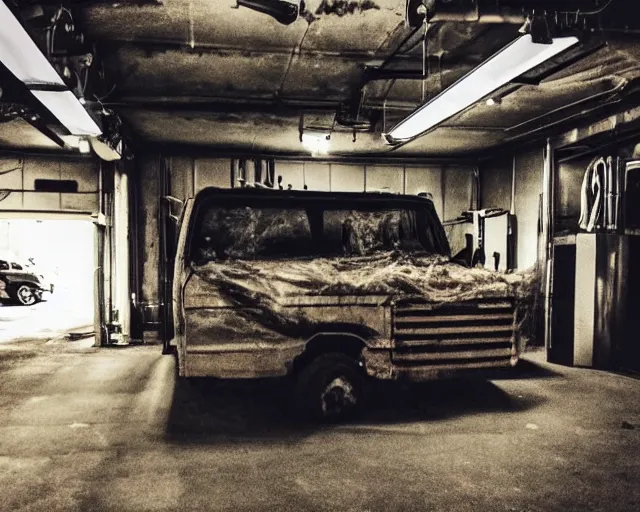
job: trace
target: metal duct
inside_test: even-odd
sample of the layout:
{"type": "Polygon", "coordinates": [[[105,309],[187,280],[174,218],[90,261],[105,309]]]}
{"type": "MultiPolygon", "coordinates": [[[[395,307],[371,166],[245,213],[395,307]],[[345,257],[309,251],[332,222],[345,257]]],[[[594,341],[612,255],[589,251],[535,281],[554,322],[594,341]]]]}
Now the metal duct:
{"type": "Polygon", "coordinates": [[[613,1],[607,0],[459,0],[455,1],[447,0],[407,0],[407,21],[411,27],[418,27],[424,22],[425,14],[427,15],[429,22],[454,22],[523,24],[526,20],[528,15],[535,11],[544,12],[552,12],[573,13],[585,15],[601,13],[613,1]]]}

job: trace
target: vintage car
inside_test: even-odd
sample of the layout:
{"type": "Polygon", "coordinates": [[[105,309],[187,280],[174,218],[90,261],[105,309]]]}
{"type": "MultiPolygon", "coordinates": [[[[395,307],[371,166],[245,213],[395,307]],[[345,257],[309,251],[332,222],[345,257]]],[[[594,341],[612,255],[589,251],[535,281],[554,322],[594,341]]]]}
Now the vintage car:
{"type": "Polygon", "coordinates": [[[12,261],[4,260],[0,260],[0,279],[4,284],[4,288],[0,294],[0,299],[10,300],[18,304],[26,306],[30,306],[42,301],[44,292],[52,292],[52,285],[45,283],[43,277],[33,271],[25,265],[12,261]]]}
{"type": "Polygon", "coordinates": [[[181,377],[257,378],[289,375],[296,379],[297,406],[308,415],[320,418],[338,417],[358,409],[363,403],[367,377],[425,381],[469,370],[514,366],[520,354],[517,313],[518,278],[482,269],[471,268],[452,262],[446,235],[430,198],[388,194],[264,190],[253,188],[229,189],[207,188],[185,203],[181,217],[173,286],[174,340],[181,377]]]}

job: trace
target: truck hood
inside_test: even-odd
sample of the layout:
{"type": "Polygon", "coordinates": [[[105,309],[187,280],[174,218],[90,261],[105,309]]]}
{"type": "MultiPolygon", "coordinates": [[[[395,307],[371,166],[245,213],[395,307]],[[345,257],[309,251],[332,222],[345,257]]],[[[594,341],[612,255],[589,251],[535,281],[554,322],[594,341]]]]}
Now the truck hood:
{"type": "Polygon", "coordinates": [[[452,262],[446,257],[408,255],[388,252],[369,257],[278,261],[236,261],[214,262],[195,267],[186,280],[182,299],[190,334],[190,344],[208,346],[214,343],[246,344],[253,340],[273,343],[292,339],[305,340],[317,333],[332,330],[355,333],[367,340],[381,340],[388,345],[390,336],[390,322],[387,311],[392,301],[400,302],[413,300],[446,303],[492,298],[515,298],[520,311],[527,311],[535,289],[536,273],[532,271],[520,274],[502,274],[481,269],[468,269],[452,262]]]}
{"type": "Polygon", "coordinates": [[[213,262],[193,268],[197,278],[218,289],[224,297],[232,289],[236,305],[238,296],[246,295],[247,299],[267,299],[283,304],[293,299],[322,303],[329,297],[366,296],[393,299],[418,298],[436,303],[443,303],[488,298],[506,298],[525,299],[532,295],[537,281],[535,269],[520,273],[506,274],[475,268],[471,269],[452,262],[448,257],[427,255],[420,256],[386,252],[371,256],[355,258],[320,258],[308,260],[240,261],[213,262]]]}

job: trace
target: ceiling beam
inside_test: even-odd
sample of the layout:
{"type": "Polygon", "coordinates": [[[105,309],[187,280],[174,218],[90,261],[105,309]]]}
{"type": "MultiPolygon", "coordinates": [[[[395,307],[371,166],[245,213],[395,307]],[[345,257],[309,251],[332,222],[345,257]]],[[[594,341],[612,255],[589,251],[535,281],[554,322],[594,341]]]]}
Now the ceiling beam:
{"type": "Polygon", "coordinates": [[[316,99],[295,99],[252,97],[231,97],[209,96],[205,97],[193,96],[148,96],[124,95],[108,101],[103,101],[104,106],[115,109],[122,108],[132,108],[169,111],[212,112],[226,113],[230,112],[249,113],[253,112],[296,115],[306,109],[333,111],[338,107],[339,102],[316,99]]]}
{"type": "Polygon", "coordinates": [[[201,157],[232,158],[272,158],[280,160],[297,161],[311,161],[315,163],[368,164],[372,165],[386,162],[403,165],[443,165],[460,166],[473,164],[476,159],[463,157],[428,157],[404,155],[398,156],[392,152],[380,153],[373,153],[365,155],[326,155],[319,158],[311,157],[307,151],[296,154],[285,152],[270,152],[260,151],[252,152],[229,149],[230,148],[187,144],[159,142],[144,140],[145,151],[156,152],[165,156],[181,156],[188,155],[195,158],[201,157]]]}
{"type": "Polygon", "coordinates": [[[640,125],[640,107],[637,102],[640,98],[636,98],[636,106],[627,109],[573,129],[563,133],[556,138],[553,144],[556,149],[584,142],[599,136],[610,134],[615,135],[626,132],[637,130],[640,125]]]}
{"type": "MultiPolygon", "coordinates": [[[[294,46],[268,46],[252,47],[232,45],[199,43],[192,47],[187,42],[175,40],[153,39],[134,40],[120,39],[100,39],[96,42],[102,50],[113,52],[127,47],[150,53],[164,53],[170,51],[191,54],[241,54],[247,56],[272,55],[289,55],[298,47],[294,46]]],[[[318,50],[302,48],[298,53],[306,55],[329,56],[362,60],[374,58],[374,53],[370,51],[336,51],[318,50]]]]}

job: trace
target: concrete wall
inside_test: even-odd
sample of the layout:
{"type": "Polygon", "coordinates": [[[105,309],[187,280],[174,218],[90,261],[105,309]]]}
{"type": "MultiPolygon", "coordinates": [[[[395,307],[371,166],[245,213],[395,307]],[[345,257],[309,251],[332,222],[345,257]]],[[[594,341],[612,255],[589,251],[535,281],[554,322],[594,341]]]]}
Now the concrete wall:
{"type": "MultiPolygon", "coordinates": [[[[282,176],[282,186],[286,189],[290,184],[293,190],[303,190],[306,185],[309,190],[357,192],[386,190],[390,192],[408,194],[431,193],[439,216],[443,220],[455,218],[471,207],[474,196],[474,169],[470,167],[446,166],[416,166],[339,164],[308,161],[276,161],[275,171],[277,176],[282,176]]],[[[208,186],[230,187],[232,162],[228,159],[195,159],[188,157],[171,157],[170,165],[171,194],[181,199],[191,197],[200,190],[208,186]]]]}
{"type": "Polygon", "coordinates": [[[138,220],[137,233],[138,253],[143,261],[139,262],[141,301],[156,304],[159,298],[158,287],[158,271],[160,254],[159,245],[159,227],[158,223],[159,215],[159,157],[143,155],[137,158],[137,171],[139,175],[137,183],[138,191],[138,220]]]}
{"type": "Polygon", "coordinates": [[[482,208],[499,208],[510,211],[511,206],[513,163],[513,159],[510,157],[493,161],[487,164],[482,165],[480,171],[480,197],[482,208]]]}
{"type": "Polygon", "coordinates": [[[276,175],[282,175],[284,188],[291,184],[293,189],[303,189],[305,184],[311,190],[340,191],[352,191],[356,192],[385,190],[391,192],[406,194],[417,194],[421,192],[428,192],[432,194],[436,210],[442,220],[454,218],[471,207],[474,190],[473,167],[413,166],[344,164],[308,162],[276,162],[276,175]]]}
{"type": "Polygon", "coordinates": [[[538,234],[539,230],[541,195],[543,191],[543,169],[544,163],[542,147],[541,149],[529,152],[516,158],[515,202],[514,209],[517,221],[517,250],[516,261],[518,268],[525,269],[535,264],[538,258],[538,234]]]}
{"type": "Polygon", "coordinates": [[[95,212],[98,208],[98,186],[99,164],[96,159],[90,158],[56,156],[52,157],[7,154],[0,156],[0,199],[0,210],[21,210],[54,211],[66,210],[88,212],[95,212]],[[35,179],[64,180],[75,180],[78,185],[78,193],[41,192],[35,190],[35,179]]]}
{"type": "MultiPolygon", "coordinates": [[[[517,269],[525,269],[535,264],[537,260],[540,205],[543,183],[543,149],[541,148],[515,156],[515,192],[513,206],[513,210],[516,220],[516,256],[515,261],[517,269]]],[[[502,208],[509,211],[512,207],[511,203],[513,167],[514,163],[512,157],[507,157],[484,163],[480,166],[480,200],[482,208],[502,208]]]]}

